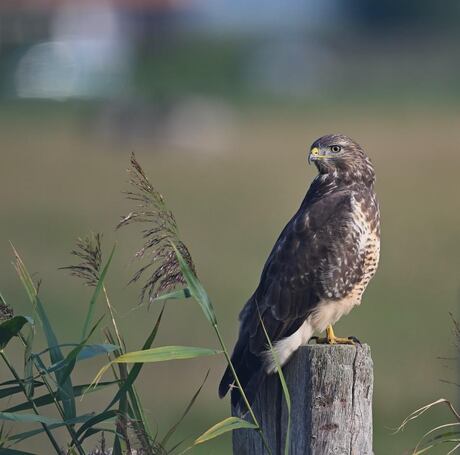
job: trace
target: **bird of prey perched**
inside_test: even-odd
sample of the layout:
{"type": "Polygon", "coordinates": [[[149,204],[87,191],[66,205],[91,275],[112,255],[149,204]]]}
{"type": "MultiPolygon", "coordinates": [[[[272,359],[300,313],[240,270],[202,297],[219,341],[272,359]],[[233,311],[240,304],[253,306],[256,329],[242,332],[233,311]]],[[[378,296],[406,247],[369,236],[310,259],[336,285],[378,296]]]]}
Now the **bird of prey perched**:
{"type": "MultiPolygon", "coordinates": [[[[232,355],[232,361],[242,386],[250,402],[254,400],[260,385],[267,374],[273,373],[276,369],[261,322],[262,320],[276,352],[279,363],[283,366],[300,346],[307,344],[314,333],[326,332],[326,337],[322,341],[330,344],[341,343],[353,343],[353,339],[336,337],[331,327],[355,306],[360,304],[364,290],[375,273],[379,261],[380,239],[380,222],[379,207],[374,189],[375,175],[373,165],[361,147],[349,137],[339,134],[325,135],[314,142],[309,150],[308,161],[316,165],[319,173],[313,181],[299,209],[282,231],[271,252],[263,269],[259,285],[240,313],[240,325],[239,336],[232,355]]],[[[232,387],[232,403],[242,414],[246,411],[239,390],[233,386],[234,378],[228,367],[219,386],[219,394],[222,398],[232,387]]]]}

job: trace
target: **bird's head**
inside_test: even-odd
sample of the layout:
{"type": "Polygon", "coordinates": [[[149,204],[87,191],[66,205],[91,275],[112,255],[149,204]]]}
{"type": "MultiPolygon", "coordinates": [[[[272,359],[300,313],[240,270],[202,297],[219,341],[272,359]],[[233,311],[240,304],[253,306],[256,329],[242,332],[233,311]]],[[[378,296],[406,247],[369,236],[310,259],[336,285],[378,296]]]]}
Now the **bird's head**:
{"type": "Polygon", "coordinates": [[[312,145],[309,152],[308,159],[309,163],[314,162],[320,174],[331,174],[353,178],[364,177],[368,177],[373,179],[374,173],[372,163],[363,150],[360,145],[347,136],[340,134],[330,134],[317,139],[312,145]]]}

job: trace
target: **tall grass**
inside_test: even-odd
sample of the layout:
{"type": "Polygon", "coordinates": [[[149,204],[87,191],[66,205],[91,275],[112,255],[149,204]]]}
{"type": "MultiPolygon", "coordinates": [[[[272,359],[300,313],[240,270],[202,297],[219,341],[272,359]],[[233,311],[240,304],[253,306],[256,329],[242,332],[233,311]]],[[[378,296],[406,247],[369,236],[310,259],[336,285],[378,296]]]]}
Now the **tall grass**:
{"type": "MultiPolygon", "coordinates": [[[[436,407],[445,406],[449,412],[450,421],[444,424],[437,425],[424,433],[417,443],[412,452],[412,455],[420,455],[428,453],[439,446],[446,447],[447,455],[455,453],[460,449],[460,414],[449,399],[441,398],[433,402],[429,403],[414,411],[408,416],[404,420],[395,432],[401,432],[411,422],[416,420],[426,413],[436,407]]],[[[460,349],[460,323],[451,316],[454,326],[454,333],[456,340],[456,347],[460,349]]],[[[459,383],[454,385],[460,386],[459,383]]]]}
{"type": "MultiPolygon", "coordinates": [[[[131,188],[125,195],[137,205],[118,223],[117,228],[142,222],[142,246],[134,256],[145,261],[129,282],[134,283],[143,280],[139,301],[162,306],[158,313],[157,320],[140,349],[128,350],[106,284],[106,278],[116,253],[114,246],[104,262],[102,234],[93,234],[79,240],[71,253],[78,262],[63,268],[79,279],[92,290],[82,322],[81,337],[73,343],[62,343],[58,337],[58,326],[49,320],[45,305],[40,296],[40,284],[34,283],[20,254],[13,246],[14,266],[31,304],[30,316],[14,316],[12,307],[0,294],[0,356],[12,378],[0,383],[0,399],[23,396],[23,401],[0,411],[0,418],[3,422],[0,433],[1,453],[28,454],[14,447],[27,439],[44,435],[48,438],[51,450],[56,454],[83,455],[94,453],[95,437],[100,439],[99,454],[107,453],[106,446],[112,446],[114,455],[126,453],[161,454],[185,453],[195,447],[230,431],[244,428],[258,431],[268,454],[272,452],[256,416],[247,398],[231,361],[230,354],[223,339],[214,307],[203,285],[199,279],[189,250],[181,239],[174,215],[167,207],[162,196],[149,181],[133,154],[129,172],[131,188]],[[226,358],[247,408],[250,421],[235,417],[229,417],[214,425],[184,447],[185,441],[174,441],[174,434],[193,407],[207,379],[206,375],[178,420],[162,437],[151,430],[136,384],[144,364],[222,354],[226,358]],[[218,348],[182,346],[153,346],[160,327],[165,304],[169,299],[195,299],[215,333],[218,348]],[[109,357],[93,380],[82,384],[75,384],[75,375],[82,359],[109,357]],[[85,414],[80,413],[77,398],[103,390],[113,389],[113,394],[104,407],[85,414]],[[8,346],[17,340],[24,348],[24,367],[21,373],[8,356],[8,346]],[[47,345],[39,350],[35,342],[35,335],[38,330],[43,332],[47,345]],[[50,404],[56,408],[59,418],[53,418],[43,413],[42,407],[50,404]],[[36,429],[16,432],[24,423],[35,423],[36,429]],[[105,306],[104,315],[95,321],[96,308],[99,312],[105,306]],[[62,442],[62,433],[56,433],[64,427],[67,437],[62,442]],[[102,377],[110,372],[113,378],[103,382],[102,377]],[[108,435],[113,441],[106,442],[108,435]]],[[[279,364],[278,370],[289,409],[290,397],[279,364]]],[[[285,455],[289,452],[289,433],[286,439],[285,455]]],[[[271,342],[267,334],[267,344],[271,347],[271,342]]]]}

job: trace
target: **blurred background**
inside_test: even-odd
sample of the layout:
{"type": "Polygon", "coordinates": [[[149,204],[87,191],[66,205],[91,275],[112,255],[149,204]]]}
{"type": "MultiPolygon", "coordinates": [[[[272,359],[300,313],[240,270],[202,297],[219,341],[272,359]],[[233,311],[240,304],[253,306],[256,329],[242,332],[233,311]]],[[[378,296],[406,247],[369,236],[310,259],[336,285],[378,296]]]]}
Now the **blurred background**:
{"type": "MultiPolygon", "coordinates": [[[[142,242],[136,228],[115,233],[114,226],[130,208],[121,191],[126,187],[129,154],[133,151],[176,215],[181,232],[192,253],[199,275],[212,297],[227,344],[233,345],[237,331],[237,314],[258,283],[259,273],[279,232],[298,207],[316,171],[305,162],[309,145],[322,134],[341,131],[359,141],[375,162],[382,216],[382,252],[380,269],[365,295],[363,305],[337,324],[339,335],[355,335],[371,345],[375,367],[374,414],[375,450],[376,454],[407,454],[427,429],[448,421],[448,413],[437,409],[395,436],[392,431],[413,410],[442,396],[458,402],[457,353],[451,315],[458,317],[459,288],[460,162],[460,4],[456,1],[324,0],[320,1],[226,0],[2,0],[0,7],[0,212],[0,289],[18,314],[32,312],[11,264],[10,240],[17,247],[36,279],[42,279],[41,294],[63,343],[79,337],[91,291],[56,268],[72,263],[70,252],[76,238],[91,231],[104,233],[105,258],[116,240],[117,251],[107,284],[131,350],[139,349],[157,316],[158,307],[138,306],[139,287],[126,285],[138,265],[131,257],[142,242]]],[[[210,367],[212,369],[204,390],[177,436],[193,438],[229,413],[229,402],[217,399],[217,384],[224,367],[224,358],[206,359],[144,366],[140,390],[153,424],[163,436],[179,416],[210,367]]],[[[196,303],[169,302],[157,343],[216,347],[217,343],[196,303]]],[[[231,454],[230,436],[196,449],[195,454],[231,454]]],[[[104,360],[83,362],[76,382],[90,382],[104,360]]],[[[103,393],[82,399],[81,409],[102,409],[110,396],[103,393]]],[[[48,454],[46,438],[23,442],[22,449],[48,454]]],[[[8,347],[21,367],[20,347],[8,347]]],[[[0,369],[0,381],[10,379],[5,369],[0,369]]]]}

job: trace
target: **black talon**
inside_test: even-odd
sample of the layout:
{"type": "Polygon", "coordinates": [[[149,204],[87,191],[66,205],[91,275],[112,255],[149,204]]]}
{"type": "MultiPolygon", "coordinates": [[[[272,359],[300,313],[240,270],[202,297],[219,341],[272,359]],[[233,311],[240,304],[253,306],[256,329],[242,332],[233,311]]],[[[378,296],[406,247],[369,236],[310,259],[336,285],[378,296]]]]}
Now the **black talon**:
{"type": "Polygon", "coordinates": [[[318,341],[319,337],[317,336],[313,336],[308,340],[308,345],[313,339],[316,343],[318,341]]]}
{"type": "Polygon", "coordinates": [[[358,338],[354,336],[349,336],[348,339],[354,342],[360,344],[358,345],[362,345],[362,344],[358,338]]]}

